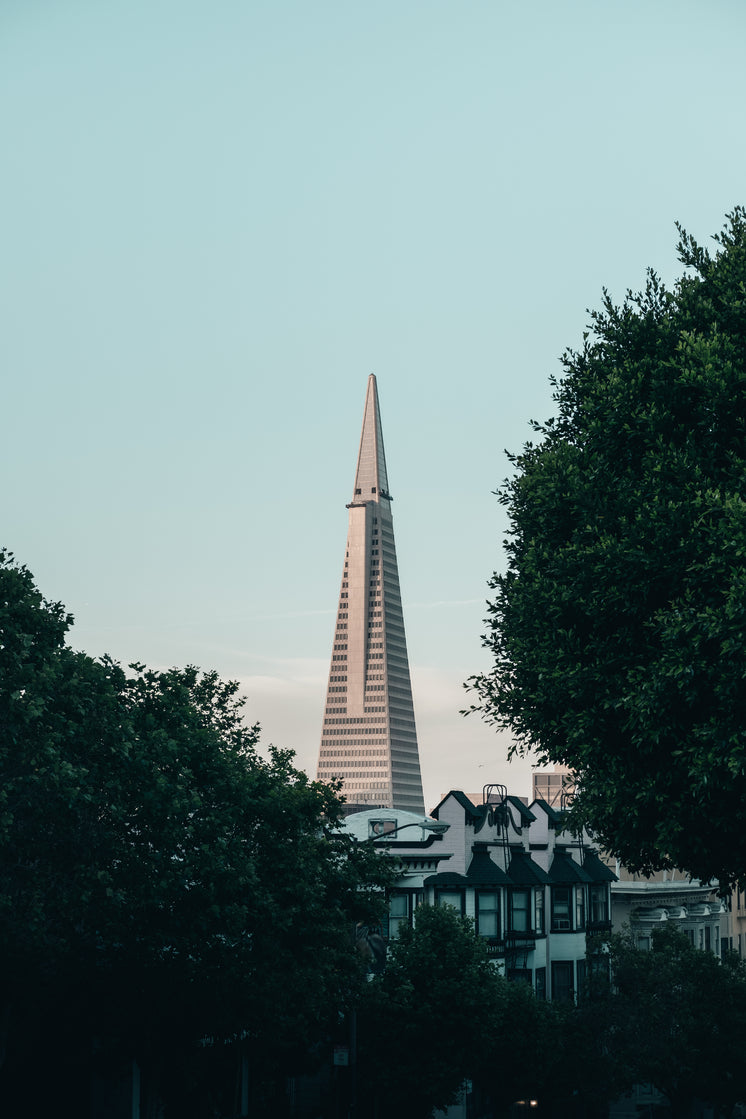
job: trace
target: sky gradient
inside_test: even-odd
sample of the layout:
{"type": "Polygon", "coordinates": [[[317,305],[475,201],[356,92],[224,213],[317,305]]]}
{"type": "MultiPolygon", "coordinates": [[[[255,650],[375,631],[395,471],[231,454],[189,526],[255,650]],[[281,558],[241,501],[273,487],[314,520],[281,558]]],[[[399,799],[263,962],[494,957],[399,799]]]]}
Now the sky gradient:
{"type": "Polygon", "coordinates": [[[530,436],[529,420],[552,414],[550,378],[565,347],[576,347],[605,285],[617,299],[642,285],[649,265],[670,282],[677,274],[675,219],[705,243],[735,204],[746,201],[746,146],[744,142],[746,6],[739,2],[487,2],[167,0],[1,0],[0,5],[0,124],[3,140],[0,358],[3,382],[1,542],[33,571],[45,596],[65,603],[77,618],[70,642],[90,653],[163,667],[194,663],[240,680],[265,741],[297,749],[299,765],[314,772],[367,376],[378,378],[427,807],[453,786],[473,793],[492,780],[527,794],[529,766],[505,766],[505,742],[474,718],[462,719],[463,680],[489,665],[480,641],[488,577],[503,565],[504,513],[493,494],[510,469],[504,450],[517,451],[530,436]]]}

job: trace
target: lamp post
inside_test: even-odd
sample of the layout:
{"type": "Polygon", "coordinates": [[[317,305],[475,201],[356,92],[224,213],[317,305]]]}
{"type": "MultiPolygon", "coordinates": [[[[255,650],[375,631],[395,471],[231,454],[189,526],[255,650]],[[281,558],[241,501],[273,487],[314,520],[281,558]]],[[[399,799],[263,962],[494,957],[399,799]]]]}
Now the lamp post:
{"type": "MultiPolygon", "coordinates": [[[[418,820],[412,821],[383,830],[394,821],[382,819],[369,821],[370,834],[363,842],[370,844],[378,844],[387,842],[407,828],[421,828],[423,835],[427,832],[436,835],[443,835],[451,825],[425,816],[418,820]]],[[[349,1090],[348,1119],[354,1119],[357,1115],[357,1010],[353,1007],[350,1012],[349,1027],[349,1090]]]]}
{"type": "Polygon", "coordinates": [[[450,824],[433,819],[425,816],[422,820],[414,821],[397,826],[389,830],[375,831],[379,827],[385,829],[387,821],[370,821],[371,833],[368,837],[367,842],[374,843],[389,840],[403,830],[407,828],[420,828],[424,832],[442,835],[449,829],[450,824]]]}

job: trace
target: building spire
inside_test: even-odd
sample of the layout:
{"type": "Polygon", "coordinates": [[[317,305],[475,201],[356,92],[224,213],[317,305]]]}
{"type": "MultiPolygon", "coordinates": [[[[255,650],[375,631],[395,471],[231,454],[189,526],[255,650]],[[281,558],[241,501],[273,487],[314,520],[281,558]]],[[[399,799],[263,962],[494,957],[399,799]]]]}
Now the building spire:
{"type": "Polygon", "coordinates": [[[390,500],[376,380],[375,375],[371,374],[368,379],[367,392],[355,480],[353,502],[378,500],[381,495],[390,500]]]}
{"type": "Polygon", "coordinates": [[[388,807],[422,813],[424,809],[418,747],[388,483],[375,375],[369,376],[353,498],[348,505],[348,530],[317,771],[320,780],[342,777],[342,789],[349,805],[388,807]]]}

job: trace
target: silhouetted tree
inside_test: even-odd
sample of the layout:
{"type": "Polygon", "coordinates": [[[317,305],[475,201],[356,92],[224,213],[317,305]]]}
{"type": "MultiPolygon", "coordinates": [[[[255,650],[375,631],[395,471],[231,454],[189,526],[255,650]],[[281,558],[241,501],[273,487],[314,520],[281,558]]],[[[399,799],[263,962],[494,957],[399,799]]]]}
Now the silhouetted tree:
{"type": "Polygon", "coordinates": [[[612,988],[606,1032],[618,1058],[634,1070],[636,1081],[653,1083],[669,1100],[673,1115],[686,1116],[693,1101],[700,1100],[729,1113],[737,1102],[746,1100],[746,1075],[743,1068],[743,1054],[746,1049],[746,968],[736,953],[727,953],[722,961],[710,952],[696,949],[681,931],[665,925],[653,932],[651,951],[639,950],[628,936],[613,939],[611,946],[612,988]]]}
{"type": "Polygon", "coordinates": [[[496,1109],[510,1106],[518,1096],[535,1094],[542,1074],[542,1050],[546,1004],[537,1002],[527,984],[507,982],[488,959],[483,941],[474,934],[473,922],[458,915],[451,907],[419,907],[414,928],[405,928],[391,946],[385,973],[368,984],[359,1013],[359,1080],[362,1114],[376,1117],[391,1114],[428,1118],[434,1108],[443,1108],[454,1102],[465,1079],[471,1078],[496,1109]]]}
{"type": "Polygon", "coordinates": [[[713,256],[680,229],[679,256],[688,271],[669,291],[651,271],[644,291],[616,306],[608,295],[592,318],[582,349],[565,353],[563,378],[555,383],[556,417],[534,427],[539,440],[511,459],[516,471],[499,492],[510,518],[506,573],[495,574],[486,643],[495,657],[492,671],[473,679],[482,715],[516,734],[518,751],[534,748],[543,761],[566,764],[578,777],[573,816],[633,870],[678,866],[705,880],[731,881],[746,874],[746,507],[746,211],[739,206],[729,216],[713,256]]]}
{"type": "Polygon", "coordinates": [[[0,986],[5,1062],[0,1078],[0,1102],[8,1112],[43,1113],[46,1083],[56,1116],[79,1107],[78,1093],[65,1092],[65,1083],[83,1075],[124,1053],[136,1056],[158,1074],[164,1095],[178,1098],[178,1116],[205,1113],[191,1072],[199,1066],[193,1048],[202,1038],[250,1051],[254,1081],[268,1083],[327,1034],[338,1013],[356,999],[362,978],[351,935],[356,921],[375,912],[392,868],[379,852],[339,832],[342,805],[335,791],[294,768],[291,752],[270,749],[266,760],[257,753],[258,728],[245,725],[237,685],[191,667],[155,673],[135,664],[128,674],[108,658],[98,661],[68,648],[65,635],[71,620],[61,605],[44,602],[29,572],[0,552],[0,986]],[[42,1050],[47,1054],[44,1085],[32,1074],[42,1050]]]}

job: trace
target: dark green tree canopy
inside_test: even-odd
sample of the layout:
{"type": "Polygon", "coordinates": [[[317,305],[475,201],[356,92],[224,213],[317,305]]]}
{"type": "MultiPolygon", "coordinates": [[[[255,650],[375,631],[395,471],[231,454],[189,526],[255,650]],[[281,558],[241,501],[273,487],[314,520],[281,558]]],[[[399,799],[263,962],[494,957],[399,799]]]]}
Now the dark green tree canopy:
{"type": "Polygon", "coordinates": [[[294,767],[290,751],[257,752],[258,728],[245,724],[238,686],[191,667],[156,673],[136,664],[127,672],[108,658],[95,660],[65,644],[70,619],[61,605],[45,602],[28,570],[0,551],[0,1022],[9,1023],[9,1060],[23,1061],[23,1029],[34,1061],[40,1041],[33,1029],[103,1036],[114,1030],[131,1054],[144,1054],[167,1038],[186,1047],[201,1038],[248,1038],[262,1074],[295,1048],[305,1052],[355,996],[363,979],[352,936],[356,921],[374,920],[393,867],[378,851],[347,836],[340,827],[342,804],[334,788],[312,780],[294,767]],[[60,1007],[65,1022],[52,1024],[60,1007]]]}
{"type": "Polygon", "coordinates": [[[689,1116],[693,1100],[705,1101],[729,1115],[746,1094],[746,1078],[743,1072],[743,1054],[746,1041],[746,967],[736,952],[727,952],[722,960],[711,952],[694,948],[686,934],[669,923],[654,929],[651,950],[639,950],[629,934],[614,937],[605,947],[611,963],[611,987],[605,991],[602,974],[595,976],[597,990],[591,984],[590,997],[578,1010],[578,1017],[584,1018],[629,1083],[652,1083],[669,1099],[673,1115],[689,1116]]]}
{"type": "Polygon", "coordinates": [[[739,207],[729,216],[712,255],[680,229],[679,256],[687,271],[670,291],[650,272],[644,290],[616,306],[606,292],[580,351],[563,355],[564,376],[555,383],[556,417],[534,428],[540,438],[511,459],[516,471],[498,494],[508,511],[507,571],[493,576],[486,643],[494,655],[494,670],[470,682],[480,697],[474,709],[516,734],[518,751],[534,749],[542,762],[567,764],[578,779],[574,813],[608,849],[638,871],[676,865],[701,878],[746,878],[746,211],[739,207]]]}
{"type": "Polygon", "coordinates": [[[547,1060],[549,1029],[545,1004],[537,1001],[527,983],[509,983],[488,959],[484,942],[475,934],[473,920],[459,916],[453,908],[420,906],[414,927],[404,928],[399,939],[392,940],[385,972],[366,987],[359,1011],[360,1108],[362,1116],[392,1114],[428,1119],[434,1109],[454,1104],[465,1078],[473,1078],[489,1096],[493,1095],[507,1108],[519,1095],[533,1094],[541,1083],[540,1071],[547,1060]]]}

